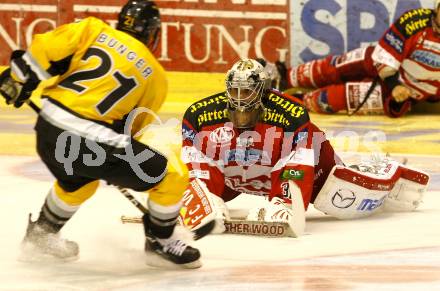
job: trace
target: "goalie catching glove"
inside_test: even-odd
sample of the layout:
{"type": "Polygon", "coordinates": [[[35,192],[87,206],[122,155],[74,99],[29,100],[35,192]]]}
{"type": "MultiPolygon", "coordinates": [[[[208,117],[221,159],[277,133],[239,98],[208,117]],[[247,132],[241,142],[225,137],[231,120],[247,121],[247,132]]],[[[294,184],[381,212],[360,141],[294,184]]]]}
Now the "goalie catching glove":
{"type": "Polygon", "coordinates": [[[285,223],[289,226],[290,230],[294,237],[297,237],[303,234],[305,229],[305,213],[304,204],[300,189],[293,181],[289,181],[289,191],[291,194],[292,200],[292,204],[286,203],[282,198],[274,197],[265,205],[254,208],[250,210],[246,220],[251,221],[277,222],[281,223],[285,223]]]}
{"type": "Polygon", "coordinates": [[[293,212],[289,204],[286,204],[283,199],[278,197],[274,197],[267,206],[259,207],[254,208],[250,210],[246,220],[253,221],[278,222],[289,222],[293,217],[293,212]]]}

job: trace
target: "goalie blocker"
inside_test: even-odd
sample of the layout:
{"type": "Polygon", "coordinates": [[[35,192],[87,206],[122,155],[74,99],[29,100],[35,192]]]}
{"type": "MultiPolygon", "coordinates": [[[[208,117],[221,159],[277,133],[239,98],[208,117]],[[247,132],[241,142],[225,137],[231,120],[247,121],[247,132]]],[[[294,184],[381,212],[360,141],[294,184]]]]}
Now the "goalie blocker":
{"type": "Polygon", "coordinates": [[[243,234],[278,237],[283,236],[297,237],[303,233],[305,225],[304,205],[300,190],[293,182],[289,183],[294,203],[291,205],[285,204],[283,200],[276,198],[262,206],[250,210],[246,218],[243,217],[231,219],[229,211],[223,199],[211,193],[203,182],[198,179],[193,179],[188,188],[184,193],[183,200],[183,205],[180,212],[179,220],[181,224],[194,231],[215,220],[215,227],[212,233],[226,233],[243,234]]]}
{"type": "Polygon", "coordinates": [[[394,161],[387,161],[373,172],[366,171],[361,166],[361,170],[357,170],[340,165],[334,166],[322,188],[318,194],[314,202],[314,207],[319,210],[327,214],[340,219],[354,219],[369,216],[380,211],[387,211],[391,212],[402,211],[413,211],[420,205],[427,188],[430,176],[426,173],[398,163],[394,161]]]}

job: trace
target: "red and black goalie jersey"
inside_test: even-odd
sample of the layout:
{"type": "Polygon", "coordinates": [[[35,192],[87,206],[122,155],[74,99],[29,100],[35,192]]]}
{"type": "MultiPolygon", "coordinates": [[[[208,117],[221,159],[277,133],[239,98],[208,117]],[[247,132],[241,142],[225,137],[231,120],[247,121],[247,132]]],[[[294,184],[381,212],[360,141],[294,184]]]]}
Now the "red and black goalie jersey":
{"type": "Polygon", "coordinates": [[[332,167],[339,161],[323,132],[310,122],[309,116],[306,110],[298,99],[274,90],[262,99],[266,110],[260,120],[253,129],[241,130],[234,128],[228,117],[227,98],[224,92],[203,99],[191,105],[185,113],[182,124],[183,143],[182,148],[182,159],[189,169],[190,179],[198,178],[205,182],[208,188],[213,194],[222,197],[224,201],[228,201],[243,193],[273,197],[277,196],[289,201],[288,180],[294,180],[301,190],[304,201],[305,207],[314,200],[332,167]]]}

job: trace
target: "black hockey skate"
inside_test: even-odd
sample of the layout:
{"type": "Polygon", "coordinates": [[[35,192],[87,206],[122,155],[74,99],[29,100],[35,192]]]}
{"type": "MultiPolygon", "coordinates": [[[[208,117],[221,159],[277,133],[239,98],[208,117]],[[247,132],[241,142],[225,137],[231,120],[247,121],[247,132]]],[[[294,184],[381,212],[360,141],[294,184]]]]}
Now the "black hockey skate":
{"type": "Polygon", "coordinates": [[[190,246],[180,239],[174,238],[173,239],[174,233],[173,236],[167,239],[163,239],[157,238],[151,235],[146,235],[145,250],[147,256],[147,264],[156,267],[171,267],[176,266],[184,268],[197,268],[201,267],[200,254],[199,250],[190,246]],[[149,256],[156,256],[156,260],[149,256]]]}
{"type": "Polygon", "coordinates": [[[145,246],[145,250],[147,257],[146,264],[155,267],[166,267],[197,268],[201,267],[200,254],[199,250],[188,245],[183,239],[184,238],[186,229],[178,226],[173,229],[172,235],[168,238],[160,238],[154,235],[151,230],[151,223],[148,215],[144,215],[144,228],[146,237],[145,246]]]}
{"type": "Polygon", "coordinates": [[[61,238],[59,233],[51,232],[48,228],[41,225],[36,221],[34,223],[31,219],[31,215],[29,215],[29,220],[27,230],[21,246],[21,253],[19,257],[20,261],[32,262],[45,261],[59,261],[64,262],[77,260],[79,256],[79,248],[77,243],[61,238]]]}

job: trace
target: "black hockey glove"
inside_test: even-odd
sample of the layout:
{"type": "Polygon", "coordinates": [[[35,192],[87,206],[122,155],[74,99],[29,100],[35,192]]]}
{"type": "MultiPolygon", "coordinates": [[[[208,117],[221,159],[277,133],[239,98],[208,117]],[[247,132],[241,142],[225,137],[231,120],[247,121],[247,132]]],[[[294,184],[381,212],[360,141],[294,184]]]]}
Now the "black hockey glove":
{"type": "Polygon", "coordinates": [[[24,85],[14,80],[10,75],[10,69],[6,69],[0,76],[0,93],[6,101],[7,104],[13,104],[17,108],[21,107],[26,100],[30,98],[32,91],[25,90],[26,84],[24,85]]]}
{"type": "Polygon", "coordinates": [[[31,96],[33,91],[38,85],[40,81],[33,71],[31,71],[29,67],[26,63],[22,58],[25,52],[21,50],[17,50],[12,53],[11,58],[11,63],[13,63],[20,69],[23,74],[28,79],[23,83],[19,82],[15,80],[11,77],[11,72],[10,68],[4,71],[0,76],[0,93],[5,99],[7,104],[13,104],[17,108],[21,107],[31,96]]]}

